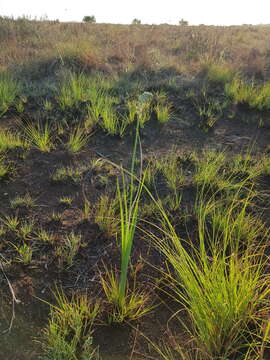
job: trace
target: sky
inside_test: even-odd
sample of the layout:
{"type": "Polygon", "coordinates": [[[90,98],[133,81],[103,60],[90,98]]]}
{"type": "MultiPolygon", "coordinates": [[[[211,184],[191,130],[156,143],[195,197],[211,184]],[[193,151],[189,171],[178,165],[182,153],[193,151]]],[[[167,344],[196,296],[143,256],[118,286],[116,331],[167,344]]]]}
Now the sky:
{"type": "Polygon", "coordinates": [[[16,17],[24,15],[38,18],[46,16],[51,20],[59,19],[61,21],[81,21],[85,15],[94,15],[98,23],[118,23],[129,24],[135,18],[140,19],[142,23],[149,24],[158,24],[162,23],[177,24],[182,18],[188,21],[190,25],[197,25],[201,24],[210,25],[230,25],[253,24],[270,24],[270,0],[181,0],[110,0],[4,0],[0,0],[0,16],[12,16],[16,17]]]}

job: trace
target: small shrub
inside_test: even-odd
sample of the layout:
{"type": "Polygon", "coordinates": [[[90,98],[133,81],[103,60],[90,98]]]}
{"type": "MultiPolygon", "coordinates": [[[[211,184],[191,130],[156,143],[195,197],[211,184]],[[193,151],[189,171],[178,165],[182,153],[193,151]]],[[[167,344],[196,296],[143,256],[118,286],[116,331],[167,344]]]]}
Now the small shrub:
{"type": "Polygon", "coordinates": [[[90,16],[84,16],[83,18],[83,22],[90,23],[96,23],[96,19],[94,15],[90,16]]]}
{"type": "Polygon", "coordinates": [[[140,20],[136,18],[132,20],[132,25],[140,25],[141,24],[141,20],[140,20]]]}
{"type": "Polygon", "coordinates": [[[179,25],[182,26],[188,26],[189,22],[188,24],[188,21],[187,21],[182,18],[179,22],[179,25]]]}

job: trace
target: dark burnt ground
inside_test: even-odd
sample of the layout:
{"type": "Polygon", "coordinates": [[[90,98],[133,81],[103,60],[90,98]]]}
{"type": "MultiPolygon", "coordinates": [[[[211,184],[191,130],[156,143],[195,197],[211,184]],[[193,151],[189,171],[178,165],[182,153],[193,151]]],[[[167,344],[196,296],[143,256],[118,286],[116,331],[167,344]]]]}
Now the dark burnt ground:
{"type": "MultiPolygon", "coordinates": [[[[48,306],[36,298],[54,302],[51,290],[55,285],[62,286],[67,291],[87,291],[91,298],[104,298],[100,285],[99,274],[104,271],[104,263],[108,267],[119,266],[119,249],[115,239],[109,237],[101,231],[91,216],[88,221],[82,221],[82,210],[85,194],[93,205],[102,193],[107,193],[114,196],[116,179],[119,175],[118,169],[103,169],[92,171],[89,165],[92,159],[103,158],[128,167],[131,159],[134,134],[132,130],[124,137],[111,137],[97,130],[91,138],[88,145],[78,155],[70,155],[59,145],[49,153],[43,153],[34,149],[25,154],[19,149],[8,153],[7,158],[14,170],[10,178],[0,184],[0,210],[1,216],[17,214],[21,220],[34,219],[36,228],[43,228],[54,233],[54,244],[50,245],[34,239],[29,241],[34,249],[32,264],[27,266],[14,262],[5,266],[5,272],[17,296],[22,302],[15,307],[18,314],[24,314],[26,321],[34,318],[36,323],[31,334],[25,342],[24,350],[19,354],[12,352],[12,343],[7,341],[5,359],[36,359],[36,352],[39,346],[33,345],[31,337],[40,337],[39,332],[46,322],[48,306]],[[72,266],[68,268],[59,258],[56,249],[62,243],[64,235],[71,231],[82,233],[82,244],[72,266]],[[51,182],[51,176],[59,166],[73,166],[85,165],[81,181],[77,184],[70,181],[58,184],[51,182]],[[9,201],[28,192],[36,200],[34,208],[11,210],[9,201]],[[59,198],[63,196],[72,196],[74,199],[70,207],[59,205],[59,198]],[[50,220],[53,212],[61,212],[61,220],[57,222],[50,220]]],[[[152,304],[162,303],[148,315],[136,322],[119,326],[106,325],[106,315],[102,314],[94,336],[95,344],[99,345],[104,359],[129,359],[131,352],[137,360],[142,358],[142,354],[151,354],[154,358],[158,357],[144,337],[140,336],[140,332],[156,343],[160,343],[161,339],[173,346],[175,335],[180,334],[182,339],[186,339],[178,323],[173,320],[167,322],[178,308],[176,304],[157,289],[156,284],[161,275],[153,266],[163,268],[163,260],[159,253],[153,249],[143,234],[138,231],[135,241],[131,261],[133,270],[130,275],[131,282],[135,268],[139,269],[136,280],[149,292],[152,304]]],[[[270,130],[266,127],[258,127],[255,122],[245,123],[241,120],[224,118],[219,120],[214,128],[207,132],[198,127],[196,121],[188,121],[186,113],[184,120],[179,115],[161,127],[153,118],[141,132],[143,158],[148,159],[152,154],[160,158],[173,148],[183,154],[188,154],[194,151],[201,152],[205,149],[225,150],[233,155],[251,148],[254,156],[267,152],[270,139],[270,130]]],[[[9,261],[16,257],[15,250],[10,246],[10,242],[20,244],[20,239],[10,233],[2,237],[0,245],[1,254],[9,261]]],[[[192,207],[196,189],[191,186],[186,186],[184,200],[187,207],[192,207]]],[[[4,278],[1,274],[1,292],[9,299],[9,291],[4,278]]],[[[5,126],[13,128],[16,121],[12,118],[6,118],[2,122],[5,126]]],[[[186,229],[184,224],[177,223],[179,233],[184,234],[186,229]]],[[[264,179],[265,190],[269,192],[269,181],[264,179]]],[[[157,191],[163,192],[162,181],[157,187],[157,191]]],[[[8,321],[8,316],[3,322],[4,328],[8,321]]],[[[190,219],[190,230],[194,225],[190,219]]]]}

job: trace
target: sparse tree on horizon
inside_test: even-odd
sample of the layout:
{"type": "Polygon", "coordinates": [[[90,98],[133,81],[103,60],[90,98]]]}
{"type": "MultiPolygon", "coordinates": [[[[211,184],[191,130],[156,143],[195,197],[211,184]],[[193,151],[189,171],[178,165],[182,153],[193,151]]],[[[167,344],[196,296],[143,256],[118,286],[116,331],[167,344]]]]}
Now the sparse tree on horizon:
{"type": "Polygon", "coordinates": [[[90,16],[84,16],[83,21],[84,22],[92,23],[96,23],[96,19],[94,15],[90,16]]]}
{"type": "Polygon", "coordinates": [[[189,25],[188,22],[189,21],[187,21],[182,18],[179,22],[179,25],[182,26],[188,26],[189,25]]]}
{"type": "Polygon", "coordinates": [[[132,23],[133,25],[137,25],[141,24],[141,20],[140,20],[136,18],[134,19],[133,19],[132,23]]]}

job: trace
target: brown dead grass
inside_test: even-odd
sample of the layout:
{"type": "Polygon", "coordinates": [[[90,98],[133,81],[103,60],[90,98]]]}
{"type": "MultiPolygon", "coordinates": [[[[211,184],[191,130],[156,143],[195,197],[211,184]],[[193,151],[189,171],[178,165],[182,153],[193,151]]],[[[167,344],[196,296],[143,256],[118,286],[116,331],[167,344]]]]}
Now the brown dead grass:
{"type": "Polygon", "coordinates": [[[199,73],[207,63],[218,63],[223,64],[235,71],[241,71],[248,76],[263,79],[269,79],[270,59],[270,26],[239,26],[223,27],[207,26],[185,27],[166,25],[124,25],[102,24],[64,23],[49,21],[32,21],[25,19],[14,20],[0,17],[0,43],[1,47],[0,66],[2,70],[14,65],[37,62],[48,60],[74,61],[83,69],[100,69],[110,73],[131,71],[137,68],[145,68],[149,70],[157,70],[165,68],[169,68],[182,73],[199,73]]]}

